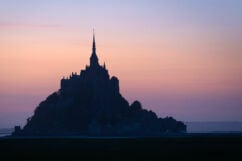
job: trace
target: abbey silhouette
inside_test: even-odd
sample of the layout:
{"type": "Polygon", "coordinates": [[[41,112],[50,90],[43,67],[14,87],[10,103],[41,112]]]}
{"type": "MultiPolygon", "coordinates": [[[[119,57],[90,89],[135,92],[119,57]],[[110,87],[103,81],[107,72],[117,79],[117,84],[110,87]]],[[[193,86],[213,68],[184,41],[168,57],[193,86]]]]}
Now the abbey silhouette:
{"type": "Polygon", "coordinates": [[[81,70],[80,75],[73,72],[69,78],[63,78],[61,81],[61,86],[59,90],[48,96],[46,100],[40,103],[38,107],[35,110],[33,116],[27,119],[27,123],[22,129],[19,127],[15,127],[15,130],[12,135],[15,136],[72,136],[140,136],[160,135],[169,132],[186,132],[186,125],[182,122],[177,121],[171,117],[162,118],[158,118],[154,112],[143,109],[139,101],[135,101],[130,105],[120,93],[119,88],[119,81],[117,77],[110,77],[105,65],[101,66],[98,59],[96,52],[95,35],[93,35],[92,53],[90,59],[90,64],[85,70],[81,70]]]}

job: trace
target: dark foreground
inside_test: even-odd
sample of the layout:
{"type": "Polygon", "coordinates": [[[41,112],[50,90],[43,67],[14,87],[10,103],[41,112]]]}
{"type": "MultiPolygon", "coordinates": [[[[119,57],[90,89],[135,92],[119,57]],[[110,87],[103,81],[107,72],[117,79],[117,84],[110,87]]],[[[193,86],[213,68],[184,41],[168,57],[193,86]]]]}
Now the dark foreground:
{"type": "Polygon", "coordinates": [[[197,161],[201,160],[205,161],[210,160],[214,161],[221,160],[226,160],[230,161],[237,160],[242,160],[242,134],[195,134],[191,135],[173,136],[168,136],[152,138],[0,138],[0,161],[11,160],[25,161],[44,160],[59,161],[98,160],[102,161],[111,160],[115,161],[118,160],[137,160],[141,161],[158,160],[190,160],[197,161]]]}

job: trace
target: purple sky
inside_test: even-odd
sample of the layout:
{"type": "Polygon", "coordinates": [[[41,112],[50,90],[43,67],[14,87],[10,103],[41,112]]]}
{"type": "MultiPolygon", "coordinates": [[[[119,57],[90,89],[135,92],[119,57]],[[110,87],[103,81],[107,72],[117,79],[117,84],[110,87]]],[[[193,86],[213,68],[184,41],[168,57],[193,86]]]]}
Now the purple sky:
{"type": "Polygon", "coordinates": [[[144,108],[154,110],[160,117],[173,116],[178,120],[187,121],[242,121],[242,31],[242,0],[205,0],[201,1],[185,0],[171,0],[167,1],[147,0],[85,0],[81,1],[75,0],[54,0],[50,1],[44,0],[39,1],[25,0],[0,0],[0,7],[0,106],[0,127],[12,127],[17,124],[23,125],[28,117],[32,115],[35,107],[51,93],[59,89],[59,81],[63,76],[67,76],[72,72],[78,72],[88,64],[91,51],[92,28],[96,28],[97,53],[101,61],[106,63],[111,75],[117,76],[120,80],[121,93],[132,103],[136,99],[140,100],[144,108]]]}

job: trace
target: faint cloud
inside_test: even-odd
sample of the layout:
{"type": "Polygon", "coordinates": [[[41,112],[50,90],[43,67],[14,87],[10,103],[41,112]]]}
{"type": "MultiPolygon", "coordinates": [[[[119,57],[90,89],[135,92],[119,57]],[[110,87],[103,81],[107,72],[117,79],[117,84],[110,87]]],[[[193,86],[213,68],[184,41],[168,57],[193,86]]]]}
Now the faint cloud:
{"type": "Polygon", "coordinates": [[[41,24],[37,23],[21,23],[5,22],[0,22],[0,28],[59,28],[63,26],[56,24],[39,23],[41,24]]]}

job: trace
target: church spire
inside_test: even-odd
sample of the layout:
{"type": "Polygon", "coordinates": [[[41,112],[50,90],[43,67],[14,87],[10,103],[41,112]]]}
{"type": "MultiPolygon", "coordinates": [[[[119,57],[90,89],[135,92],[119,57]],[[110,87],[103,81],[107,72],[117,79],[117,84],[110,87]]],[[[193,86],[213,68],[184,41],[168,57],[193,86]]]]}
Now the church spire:
{"type": "Polygon", "coordinates": [[[93,40],[92,49],[92,53],[96,53],[96,49],[95,38],[95,33],[93,28],[93,40]]]}
{"type": "Polygon", "coordinates": [[[96,49],[95,36],[94,29],[93,31],[93,40],[92,49],[92,53],[90,59],[90,66],[99,66],[97,54],[96,56],[96,49]]]}

